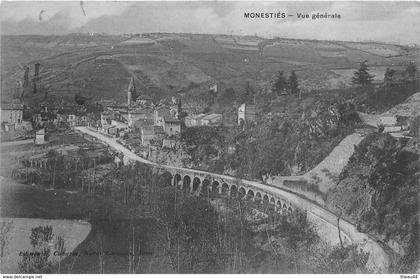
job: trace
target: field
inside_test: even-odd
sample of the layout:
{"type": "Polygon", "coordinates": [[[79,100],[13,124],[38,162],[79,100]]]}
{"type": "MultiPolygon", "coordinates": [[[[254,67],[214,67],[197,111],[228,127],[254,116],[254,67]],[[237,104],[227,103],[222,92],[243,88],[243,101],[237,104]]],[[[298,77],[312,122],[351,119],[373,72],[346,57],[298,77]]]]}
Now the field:
{"type": "MultiPolygon", "coordinates": [[[[11,228],[7,235],[7,241],[4,250],[5,257],[2,260],[1,269],[3,273],[19,273],[18,263],[21,259],[18,253],[30,252],[32,248],[30,241],[31,229],[40,226],[51,226],[54,235],[53,240],[55,242],[57,237],[65,238],[64,249],[67,253],[72,252],[87,236],[91,230],[91,226],[89,223],[80,221],[62,220],[32,219],[30,218],[0,218],[0,222],[3,224],[10,224],[11,228]]],[[[49,259],[55,263],[59,261],[60,257],[52,255],[49,259]]]]}
{"type": "Polygon", "coordinates": [[[160,33],[129,37],[123,36],[93,36],[76,34],[63,36],[3,36],[1,41],[2,53],[2,100],[7,101],[20,97],[22,92],[19,82],[23,82],[24,66],[30,66],[30,78],[32,78],[35,61],[41,64],[36,94],[32,92],[32,87],[24,89],[24,99],[29,102],[46,100],[58,103],[62,101],[72,102],[76,93],[97,101],[104,99],[113,99],[120,103],[126,100],[126,90],[131,77],[135,77],[135,83],[141,94],[145,94],[157,99],[179,93],[186,93],[196,87],[205,88],[213,81],[224,85],[220,89],[231,87],[239,91],[248,80],[254,86],[268,87],[276,73],[281,70],[287,75],[293,70],[297,71],[302,90],[338,88],[343,85],[360,62],[366,60],[377,78],[382,78],[385,67],[401,67],[416,58],[416,49],[402,46],[376,43],[365,43],[280,39],[268,39],[252,36],[240,36],[193,34],[168,34],[160,33]],[[101,56],[111,56],[112,64],[95,59],[101,56]]]}
{"type": "Polygon", "coordinates": [[[402,54],[402,50],[397,47],[390,45],[383,45],[375,43],[347,43],[347,46],[376,55],[386,57],[401,55],[402,54]]]}
{"type": "MultiPolygon", "coordinates": [[[[65,239],[65,251],[74,253],[61,261],[61,273],[100,273],[98,252],[108,252],[104,257],[104,273],[128,273],[128,248],[130,244],[127,236],[132,235],[131,224],[134,224],[136,238],[140,241],[142,256],[141,270],[145,273],[166,273],[169,269],[169,265],[164,254],[160,230],[151,219],[138,218],[131,220],[126,216],[130,211],[125,208],[118,209],[106,200],[92,198],[84,193],[59,190],[44,190],[3,179],[0,189],[2,210],[0,220],[6,224],[11,223],[11,229],[7,235],[7,243],[4,254],[9,256],[2,259],[2,271],[10,273],[18,273],[17,265],[20,258],[16,252],[30,250],[29,236],[32,228],[38,226],[52,225],[54,236],[61,236],[65,239]],[[89,218],[90,215],[92,219],[91,224],[81,220],[89,218]],[[109,221],[111,210],[113,214],[113,220],[109,221]]],[[[58,261],[58,256],[49,260],[58,261]]]]}

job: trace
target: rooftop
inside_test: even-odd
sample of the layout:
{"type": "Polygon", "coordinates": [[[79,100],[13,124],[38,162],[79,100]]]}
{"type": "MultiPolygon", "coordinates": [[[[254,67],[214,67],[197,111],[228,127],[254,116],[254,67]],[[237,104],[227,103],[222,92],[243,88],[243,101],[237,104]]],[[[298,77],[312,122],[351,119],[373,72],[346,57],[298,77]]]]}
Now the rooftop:
{"type": "Polygon", "coordinates": [[[156,134],[163,133],[163,128],[159,126],[144,126],[146,127],[141,127],[141,131],[143,135],[151,135],[156,134]]]}
{"type": "Polygon", "coordinates": [[[139,127],[152,126],[154,123],[155,122],[151,119],[139,119],[134,122],[134,126],[139,127]]]}
{"type": "Polygon", "coordinates": [[[207,115],[202,118],[203,119],[210,120],[221,117],[223,115],[219,114],[214,113],[207,115]]]}
{"type": "Polygon", "coordinates": [[[164,119],[165,122],[168,123],[181,123],[181,122],[180,120],[169,116],[165,116],[164,119]]]}
{"type": "Polygon", "coordinates": [[[45,129],[41,129],[37,131],[36,130],[36,135],[45,135],[45,129]]]}
{"type": "Polygon", "coordinates": [[[204,117],[207,115],[203,114],[199,114],[197,115],[191,115],[186,117],[194,119],[199,119],[204,117]]]}

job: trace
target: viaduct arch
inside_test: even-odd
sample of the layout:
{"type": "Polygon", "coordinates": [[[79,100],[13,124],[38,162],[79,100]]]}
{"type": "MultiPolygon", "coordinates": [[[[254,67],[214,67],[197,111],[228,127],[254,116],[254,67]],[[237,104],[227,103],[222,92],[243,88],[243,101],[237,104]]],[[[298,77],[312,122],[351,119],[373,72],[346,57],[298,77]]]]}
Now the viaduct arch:
{"type": "Polygon", "coordinates": [[[251,200],[256,203],[272,206],[277,212],[284,214],[291,213],[299,207],[297,206],[287,200],[287,198],[275,193],[262,190],[255,186],[247,183],[245,181],[234,178],[216,174],[210,175],[201,173],[194,170],[189,171],[184,169],[180,170],[176,168],[173,169],[169,168],[164,170],[165,173],[169,172],[171,175],[172,186],[182,190],[186,193],[190,193],[194,195],[202,195],[214,197],[218,195],[234,197],[241,197],[245,199],[251,200]]]}

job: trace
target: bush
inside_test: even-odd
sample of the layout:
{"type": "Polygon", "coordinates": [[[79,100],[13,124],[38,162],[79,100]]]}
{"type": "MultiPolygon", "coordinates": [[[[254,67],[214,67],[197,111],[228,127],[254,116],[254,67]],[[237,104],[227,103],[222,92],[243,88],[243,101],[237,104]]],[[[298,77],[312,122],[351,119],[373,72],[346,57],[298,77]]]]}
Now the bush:
{"type": "Polygon", "coordinates": [[[49,245],[53,238],[52,227],[50,226],[40,226],[32,229],[30,238],[30,242],[33,248],[33,251],[25,251],[22,256],[22,258],[18,265],[21,273],[52,273],[52,264],[49,260],[50,253],[50,247],[49,245]]]}

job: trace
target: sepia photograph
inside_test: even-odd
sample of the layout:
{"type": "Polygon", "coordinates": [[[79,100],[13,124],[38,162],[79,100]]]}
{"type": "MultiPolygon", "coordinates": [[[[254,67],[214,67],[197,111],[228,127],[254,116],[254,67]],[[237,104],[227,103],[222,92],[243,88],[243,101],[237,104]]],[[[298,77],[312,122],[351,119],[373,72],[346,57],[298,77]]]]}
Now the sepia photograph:
{"type": "Polygon", "coordinates": [[[386,274],[403,279],[416,279],[420,271],[419,222],[420,162],[419,158],[420,100],[420,1],[59,1],[0,1],[1,132],[0,137],[0,272],[3,278],[58,278],[73,274],[74,278],[99,278],[105,274],[123,274],[131,278],[155,274],[170,276],[181,274],[273,274],[286,277],[353,274],[358,276],[386,274]]]}

